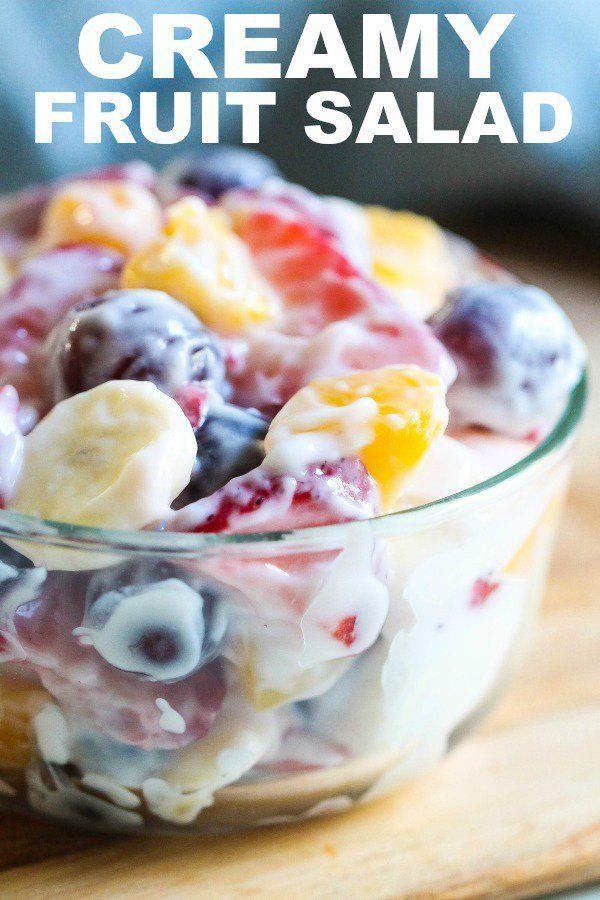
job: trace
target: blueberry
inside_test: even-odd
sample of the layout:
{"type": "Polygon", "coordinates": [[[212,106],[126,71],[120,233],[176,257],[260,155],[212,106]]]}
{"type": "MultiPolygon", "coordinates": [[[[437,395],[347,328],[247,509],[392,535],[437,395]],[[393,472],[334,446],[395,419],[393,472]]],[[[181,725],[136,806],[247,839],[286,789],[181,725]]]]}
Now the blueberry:
{"type": "Polygon", "coordinates": [[[260,465],[264,457],[263,441],[270,422],[256,410],[240,408],[224,402],[211,408],[202,426],[196,430],[198,453],[189,485],[177,501],[177,506],[182,506],[213,493],[233,478],[245,474],[260,465]]]}
{"type": "Polygon", "coordinates": [[[224,356],[218,341],[188,308],[161,291],[123,290],[106,293],[96,300],[74,308],[51,334],[49,342],[54,399],[58,401],[111,380],[131,379],[153,382],[162,391],[172,396],[193,380],[211,380],[217,390],[223,389],[225,374],[224,356]]]}
{"type": "Polygon", "coordinates": [[[180,642],[175,630],[167,628],[154,627],[148,627],[141,635],[135,646],[138,651],[143,658],[159,665],[164,665],[173,661],[181,650],[180,642]]]}
{"type": "Polygon", "coordinates": [[[217,588],[165,564],[160,566],[143,564],[122,566],[96,574],[90,579],[86,597],[86,612],[81,626],[73,632],[82,644],[93,647],[111,666],[126,672],[131,672],[153,681],[177,681],[187,677],[214,659],[219,653],[226,629],[226,617],[217,588]]]}
{"type": "Polygon", "coordinates": [[[205,146],[201,153],[185,156],[177,159],[164,169],[160,177],[162,192],[166,201],[170,201],[189,193],[199,194],[206,199],[217,199],[228,190],[235,188],[256,189],[268,178],[280,175],[279,169],[273,161],[258,151],[223,145],[205,146]]]}
{"type": "Polygon", "coordinates": [[[583,345],[566,316],[547,293],[538,288],[517,284],[480,283],[460,288],[450,294],[444,307],[431,318],[430,325],[455,361],[459,376],[447,395],[454,423],[479,425],[516,437],[523,437],[546,430],[561,411],[571,390],[579,379],[584,362],[583,345]]]}

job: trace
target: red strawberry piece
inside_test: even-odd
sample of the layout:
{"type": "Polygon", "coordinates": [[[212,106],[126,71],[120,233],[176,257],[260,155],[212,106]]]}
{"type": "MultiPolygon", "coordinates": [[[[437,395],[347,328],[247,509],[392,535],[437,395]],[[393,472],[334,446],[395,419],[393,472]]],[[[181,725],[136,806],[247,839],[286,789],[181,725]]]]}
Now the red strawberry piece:
{"type": "Polygon", "coordinates": [[[471,593],[470,605],[476,607],[484,605],[489,597],[499,588],[500,584],[499,582],[491,581],[487,578],[479,578],[474,582],[471,593]]]}
{"type": "Polygon", "coordinates": [[[0,322],[4,328],[11,326],[26,330],[32,337],[43,339],[49,332],[76,303],[81,303],[109,289],[116,287],[123,263],[122,256],[114,250],[89,244],[64,246],[44,252],[27,262],[18,277],[0,303],[0,322]]]}
{"type": "Polygon", "coordinates": [[[376,368],[392,364],[413,363],[439,374],[450,383],[455,375],[455,368],[448,354],[427,325],[411,318],[383,288],[351,262],[334,234],[282,201],[255,197],[249,199],[237,230],[249,248],[259,270],[284,301],[284,314],[279,330],[256,329],[249,339],[249,350],[244,371],[236,378],[236,400],[265,409],[284,402],[312,378],[343,373],[355,369],[376,368]]]}
{"type": "MultiPolygon", "coordinates": [[[[83,302],[117,286],[123,262],[122,256],[113,250],[93,245],[82,244],[63,246],[40,254],[27,262],[16,280],[0,302],[0,375],[13,382],[15,373],[22,373],[27,368],[31,355],[36,352],[52,329],[74,305],[83,302]]],[[[20,380],[18,386],[22,397],[30,395],[29,382],[36,383],[33,372],[25,372],[27,383],[26,387],[20,380]]]]}
{"type": "Polygon", "coordinates": [[[355,457],[338,461],[311,465],[301,476],[272,474],[260,468],[233,480],[211,496],[201,499],[177,512],[168,525],[169,530],[199,533],[242,532],[284,530],[369,518],[378,512],[378,490],[362,463],[355,457]]]}
{"type": "Polygon", "coordinates": [[[234,399],[241,406],[252,406],[272,415],[303,386],[314,379],[364,369],[375,369],[400,363],[414,363],[439,374],[448,384],[453,380],[455,372],[454,364],[431,335],[426,324],[406,321],[405,314],[398,308],[391,310],[383,307],[328,324],[312,337],[294,336],[273,330],[257,329],[249,336],[249,345],[244,367],[240,371],[231,373],[234,389],[234,399]]]}
{"type": "Polygon", "coordinates": [[[176,395],[175,399],[185,414],[194,429],[199,428],[205,421],[209,406],[210,400],[210,391],[206,384],[199,382],[192,382],[176,395]]]}
{"type": "Polygon", "coordinates": [[[240,234],[249,247],[263,275],[283,296],[287,304],[302,307],[302,317],[298,322],[304,333],[313,333],[328,322],[345,318],[367,308],[372,299],[364,288],[363,277],[336,245],[335,239],[309,220],[297,215],[258,210],[243,223],[240,234]]]}
{"type": "Polygon", "coordinates": [[[331,631],[331,636],[348,647],[352,645],[356,638],[355,629],[357,618],[357,616],[348,616],[340,621],[336,628],[331,631]]]}

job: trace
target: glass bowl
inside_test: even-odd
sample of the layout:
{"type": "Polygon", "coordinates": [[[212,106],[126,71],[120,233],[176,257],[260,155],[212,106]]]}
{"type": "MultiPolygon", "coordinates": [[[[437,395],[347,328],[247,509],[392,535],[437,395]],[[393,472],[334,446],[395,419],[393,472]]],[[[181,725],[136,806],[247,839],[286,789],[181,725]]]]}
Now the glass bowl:
{"type": "Polygon", "coordinates": [[[572,393],[567,409],[547,439],[523,461],[473,488],[430,504],[366,521],[277,533],[226,535],[108,532],[0,512],[0,782],[5,808],[33,810],[74,825],[129,832],[218,832],[339,811],[377,796],[413,778],[440,760],[455,740],[465,734],[499,692],[524,647],[538,607],[569,470],[572,441],[585,401],[585,378],[572,393]]]}

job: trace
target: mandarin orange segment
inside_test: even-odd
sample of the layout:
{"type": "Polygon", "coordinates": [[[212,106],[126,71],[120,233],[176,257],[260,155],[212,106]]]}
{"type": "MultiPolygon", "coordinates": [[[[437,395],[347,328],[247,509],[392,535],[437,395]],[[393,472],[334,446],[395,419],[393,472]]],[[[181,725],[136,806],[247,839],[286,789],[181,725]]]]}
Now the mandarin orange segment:
{"type": "Polygon", "coordinates": [[[148,243],[160,230],[162,223],[162,211],[159,203],[147,188],[130,182],[118,181],[74,181],[56,193],[45,209],[41,224],[40,239],[42,246],[47,247],[76,243],[87,243],[98,244],[113,248],[127,255],[136,252],[148,243]]]}
{"type": "Polygon", "coordinates": [[[167,209],[167,222],[160,236],[130,260],[123,273],[123,287],[128,288],[143,288],[163,290],[186,305],[210,327],[222,333],[236,333],[252,326],[273,320],[278,315],[279,303],[273,292],[255,269],[248,250],[241,240],[229,229],[220,210],[209,209],[200,199],[188,197],[167,209]]]}
{"type": "Polygon", "coordinates": [[[29,762],[33,746],[32,723],[35,716],[51,698],[41,687],[33,684],[19,683],[3,680],[0,684],[0,768],[13,770],[25,767],[29,762]]]}
{"type": "Polygon", "coordinates": [[[358,456],[379,486],[384,509],[389,510],[397,500],[404,484],[436,438],[446,429],[448,412],[445,402],[445,386],[439,377],[412,364],[315,380],[292,397],[272,422],[265,441],[267,452],[272,454],[280,443],[295,441],[295,452],[301,453],[298,434],[341,456],[358,456]]]}
{"type": "Polygon", "coordinates": [[[395,297],[399,304],[420,319],[425,319],[442,305],[446,293],[454,282],[454,269],[444,232],[431,219],[405,211],[394,211],[381,207],[367,207],[365,211],[367,219],[368,235],[372,258],[371,263],[373,276],[395,297]]]}

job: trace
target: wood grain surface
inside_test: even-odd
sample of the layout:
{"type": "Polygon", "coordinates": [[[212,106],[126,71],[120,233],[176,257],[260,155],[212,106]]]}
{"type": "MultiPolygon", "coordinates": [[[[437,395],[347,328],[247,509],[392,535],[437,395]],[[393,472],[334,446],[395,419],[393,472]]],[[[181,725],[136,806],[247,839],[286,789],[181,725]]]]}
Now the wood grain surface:
{"type": "MultiPolygon", "coordinates": [[[[598,391],[593,393],[578,448],[575,471],[539,629],[528,661],[496,710],[471,738],[454,750],[438,769],[390,797],[336,817],[295,826],[280,826],[227,837],[115,838],[76,833],[43,822],[11,816],[0,819],[0,898],[163,898],[384,898],[527,897],[600,880],[600,408],[598,391]]],[[[551,262],[536,263],[513,256],[504,259],[522,276],[552,289],[571,313],[590,348],[593,380],[600,385],[600,287],[592,275],[551,262]]]]}

